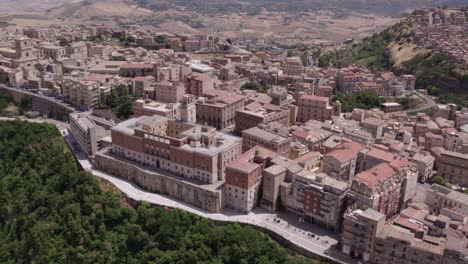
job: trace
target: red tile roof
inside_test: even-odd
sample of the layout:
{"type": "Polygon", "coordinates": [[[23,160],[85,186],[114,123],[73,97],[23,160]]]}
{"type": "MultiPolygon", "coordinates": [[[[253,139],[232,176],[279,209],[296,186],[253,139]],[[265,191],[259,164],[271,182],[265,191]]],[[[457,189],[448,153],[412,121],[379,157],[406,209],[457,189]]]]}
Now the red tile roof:
{"type": "Polygon", "coordinates": [[[302,129],[297,129],[291,134],[294,136],[299,138],[306,139],[309,134],[305,131],[302,129]]]}
{"type": "Polygon", "coordinates": [[[394,175],[395,171],[389,164],[385,163],[381,163],[374,167],[358,174],[355,177],[358,182],[363,183],[370,188],[373,188],[394,175]]]}
{"type": "Polygon", "coordinates": [[[348,142],[341,145],[340,145],[332,151],[327,154],[326,155],[326,156],[330,156],[335,158],[336,159],[341,162],[344,162],[349,160],[355,156],[362,150],[364,149],[364,146],[356,142],[352,141],[353,142],[348,142]]]}
{"type": "Polygon", "coordinates": [[[274,158],[280,155],[275,152],[259,146],[256,146],[251,149],[243,154],[237,159],[233,161],[227,165],[226,169],[233,169],[248,173],[256,169],[259,165],[251,161],[257,151],[259,151],[260,156],[265,157],[269,157],[274,158]]]}
{"type": "Polygon", "coordinates": [[[298,163],[306,161],[312,158],[319,157],[323,156],[322,155],[321,153],[316,151],[312,151],[293,160],[293,161],[298,163]]]}
{"type": "Polygon", "coordinates": [[[329,98],[327,97],[322,97],[314,95],[306,95],[308,94],[301,96],[300,99],[315,101],[319,101],[328,102],[329,100],[329,98]]]}

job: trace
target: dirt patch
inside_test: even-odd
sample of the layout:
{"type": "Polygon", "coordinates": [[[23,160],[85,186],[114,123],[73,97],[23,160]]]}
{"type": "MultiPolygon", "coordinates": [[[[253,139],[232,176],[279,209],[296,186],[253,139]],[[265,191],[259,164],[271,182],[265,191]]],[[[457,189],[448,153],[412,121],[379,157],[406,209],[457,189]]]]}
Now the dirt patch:
{"type": "Polygon", "coordinates": [[[424,49],[418,48],[416,44],[410,43],[406,43],[402,45],[400,45],[397,43],[393,43],[387,48],[389,48],[394,67],[399,68],[404,61],[407,61],[412,59],[418,55],[420,54],[427,53],[428,51],[424,49]]]}

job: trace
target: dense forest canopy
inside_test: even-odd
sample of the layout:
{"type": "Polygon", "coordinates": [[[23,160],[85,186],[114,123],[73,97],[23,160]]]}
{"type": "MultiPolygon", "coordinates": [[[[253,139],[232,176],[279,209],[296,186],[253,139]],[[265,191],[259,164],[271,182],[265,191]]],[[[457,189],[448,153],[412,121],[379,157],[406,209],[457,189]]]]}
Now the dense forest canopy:
{"type": "Polygon", "coordinates": [[[221,225],[180,210],[169,210],[144,204],[137,207],[122,206],[124,200],[121,194],[106,190],[100,182],[90,175],[80,171],[58,131],[52,125],[17,122],[0,122],[0,263],[212,263],[318,263],[320,262],[295,255],[275,243],[266,235],[252,228],[233,224],[221,225]]]}

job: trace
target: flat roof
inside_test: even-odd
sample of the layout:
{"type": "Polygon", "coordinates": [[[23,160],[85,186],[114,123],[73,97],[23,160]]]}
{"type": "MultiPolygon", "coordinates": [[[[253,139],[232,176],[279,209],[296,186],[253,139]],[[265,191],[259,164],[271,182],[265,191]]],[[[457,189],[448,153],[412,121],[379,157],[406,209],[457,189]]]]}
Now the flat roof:
{"type": "Polygon", "coordinates": [[[252,136],[259,137],[268,141],[271,141],[280,143],[288,141],[288,138],[282,136],[268,131],[266,130],[261,129],[257,127],[252,127],[254,128],[245,129],[247,130],[242,131],[242,134],[247,134],[252,136]]]}

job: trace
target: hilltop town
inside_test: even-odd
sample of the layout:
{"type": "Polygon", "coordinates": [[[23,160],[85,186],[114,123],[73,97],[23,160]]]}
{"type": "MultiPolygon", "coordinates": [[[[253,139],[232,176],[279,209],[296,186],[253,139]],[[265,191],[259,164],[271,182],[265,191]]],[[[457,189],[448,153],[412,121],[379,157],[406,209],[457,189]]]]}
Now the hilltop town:
{"type": "MultiPolygon", "coordinates": [[[[319,65],[320,57],[295,49],[288,49],[259,39],[227,38],[202,33],[190,34],[155,31],[134,24],[55,25],[0,29],[0,92],[13,98],[1,111],[2,116],[16,116],[15,107],[31,119],[54,118],[67,128],[60,132],[69,137],[74,154],[87,156],[80,164],[94,174],[131,182],[139,192],[154,193],[170,199],[179,208],[188,207],[200,215],[234,222],[239,215],[255,222],[253,215],[260,211],[269,224],[261,227],[302,246],[303,251],[341,263],[466,263],[468,259],[468,108],[454,104],[442,104],[421,85],[418,74],[383,71],[357,65],[319,65]]],[[[436,46],[439,51],[462,63],[467,63],[466,33],[468,29],[467,10],[448,11],[431,9],[411,18],[413,33],[423,47],[436,46]]]]}

